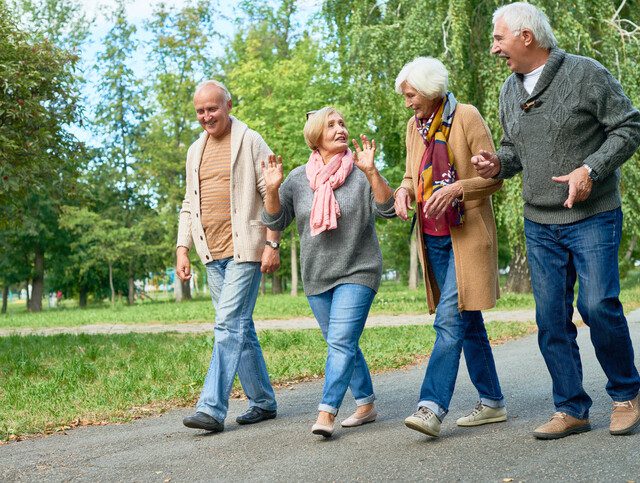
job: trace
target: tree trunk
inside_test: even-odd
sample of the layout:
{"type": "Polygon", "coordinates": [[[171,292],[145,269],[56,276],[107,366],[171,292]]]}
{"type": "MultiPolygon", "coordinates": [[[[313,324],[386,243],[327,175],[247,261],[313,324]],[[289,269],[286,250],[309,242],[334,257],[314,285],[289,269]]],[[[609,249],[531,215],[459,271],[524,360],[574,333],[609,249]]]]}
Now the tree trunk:
{"type": "Polygon", "coordinates": [[[626,262],[630,261],[636,246],[638,239],[637,235],[633,235],[628,248],[625,254],[624,259],[626,262]]]}
{"type": "Polygon", "coordinates": [[[272,294],[281,294],[283,290],[282,289],[282,281],[280,276],[275,274],[274,274],[272,278],[272,294]]]}
{"type": "Polygon", "coordinates": [[[127,301],[128,305],[133,305],[135,301],[135,289],[134,278],[132,274],[131,273],[128,279],[128,296],[127,301]]]}
{"type": "Polygon", "coordinates": [[[297,257],[297,249],[294,234],[292,230],[291,235],[291,288],[290,295],[294,296],[298,296],[298,280],[297,257]]]}
{"type": "Polygon", "coordinates": [[[266,293],[266,277],[264,276],[262,276],[261,281],[261,291],[262,295],[265,295],[266,293]]]}
{"type": "Polygon", "coordinates": [[[79,288],[79,307],[82,308],[86,308],[87,305],[88,291],[87,287],[83,285],[82,284],[79,288]]]}
{"type": "Polygon", "coordinates": [[[174,289],[175,301],[178,302],[186,301],[191,299],[190,281],[182,282],[176,275],[174,285],[174,289]]]}
{"type": "Polygon", "coordinates": [[[114,306],[115,304],[115,293],[113,279],[113,267],[111,262],[109,262],[109,279],[111,294],[111,305],[114,306]]]}
{"type": "Polygon", "coordinates": [[[5,314],[6,314],[7,310],[8,296],[9,288],[6,284],[3,288],[2,301],[2,306],[1,311],[0,313],[5,314]]]}
{"type": "Polygon", "coordinates": [[[412,236],[410,243],[410,257],[409,274],[408,281],[409,289],[413,290],[417,289],[418,277],[418,244],[415,236],[412,236]]]}
{"type": "Polygon", "coordinates": [[[531,286],[529,270],[527,262],[526,255],[522,249],[516,248],[513,252],[509,267],[510,268],[505,288],[506,292],[521,293],[531,293],[531,286]]]}
{"type": "Polygon", "coordinates": [[[35,312],[40,312],[42,309],[42,301],[44,286],[44,252],[38,245],[35,250],[34,269],[35,275],[33,279],[33,284],[30,305],[30,311],[35,312]]]}
{"type": "Polygon", "coordinates": [[[30,293],[29,289],[30,283],[29,278],[26,282],[26,306],[28,310],[30,306],[30,293]]]}

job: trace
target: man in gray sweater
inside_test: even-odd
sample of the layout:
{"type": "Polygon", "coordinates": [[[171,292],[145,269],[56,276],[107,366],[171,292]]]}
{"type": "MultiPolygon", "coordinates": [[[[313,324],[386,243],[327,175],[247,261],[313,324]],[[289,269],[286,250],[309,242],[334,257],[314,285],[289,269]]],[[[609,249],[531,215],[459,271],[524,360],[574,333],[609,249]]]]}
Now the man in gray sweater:
{"type": "Polygon", "coordinates": [[[525,226],[529,267],[536,306],[539,346],[552,378],[555,413],[550,421],[535,429],[534,436],[541,439],[554,439],[590,430],[589,411],[592,401],[583,388],[581,363],[576,339],[577,331],[572,321],[575,281],[580,278],[577,306],[584,322],[589,326],[597,358],[608,379],[606,390],[614,402],[609,433],[616,435],[631,433],[640,423],[639,393],[640,377],[634,363],[634,354],[627,324],[619,298],[618,248],[620,244],[622,217],[619,185],[621,165],[633,155],[640,143],[640,114],[625,95],[618,81],[600,64],[592,59],[569,54],[559,49],[546,16],[533,5],[517,2],[500,8],[495,11],[492,53],[504,59],[513,73],[504,83],[500,96],[500,118],[504,133],[498,153],[482,151],[471,159],[481,177],[507,179],[522,171],[525,226]]]}

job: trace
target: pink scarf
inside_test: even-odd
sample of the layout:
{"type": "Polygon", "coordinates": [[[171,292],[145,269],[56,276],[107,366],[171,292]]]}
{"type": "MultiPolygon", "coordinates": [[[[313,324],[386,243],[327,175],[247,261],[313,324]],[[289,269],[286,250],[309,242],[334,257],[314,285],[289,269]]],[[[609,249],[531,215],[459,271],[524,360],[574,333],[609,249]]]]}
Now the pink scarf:
{"type": "Polygon", "coordinates": [[[324,231],[337,228],[337,220],[340,216],[340,209],[334,194],[334,190],[341,186],[353,169],[353,154],[348,148],[345,152],[336,155],[325,165],[319,151],[313,151],[306,166],[306,175],[314,192],[310,217],[311,236],[315,236],[324,231]]]}

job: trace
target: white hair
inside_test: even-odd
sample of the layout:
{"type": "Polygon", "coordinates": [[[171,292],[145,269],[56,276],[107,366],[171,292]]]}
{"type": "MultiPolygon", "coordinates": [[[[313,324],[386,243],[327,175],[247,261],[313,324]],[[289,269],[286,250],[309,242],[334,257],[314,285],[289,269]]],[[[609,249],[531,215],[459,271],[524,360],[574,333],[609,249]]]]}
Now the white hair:
{"type": "Polygon", "coordinates": [[[557,41],[554,35],[548,19],[544,12],[529,3],[521,2],[517,2],[511,4],[505,5],[497,9],[493,15],[493,25],[501,18],[516,37],[520,35],[521,31],[525,29],[531,31],[539,46],[546,49],[550,49],[557,46],[557,41]]]}
{"type": "Polygon", "coordinates": [[[402,84],[406,82],[424,96],[429,99],[441,98],[446,94],[448,87],[448,71],[442,62],[434,58],[428,57],[419,57],[404,65],[397,77],[395,83],[395,89],[397,93],[402,94],[402,84]]]}
{"type": "Polygon", "coordinates": [[[208,86],[213,86],[217,87],[223,91],[224,101],[227,102],[233,100],[230,93],[224,84],[218,81],[211,79],[202,82],[197,86],[194,93],[194,97],[204,88],[208,86]]]}

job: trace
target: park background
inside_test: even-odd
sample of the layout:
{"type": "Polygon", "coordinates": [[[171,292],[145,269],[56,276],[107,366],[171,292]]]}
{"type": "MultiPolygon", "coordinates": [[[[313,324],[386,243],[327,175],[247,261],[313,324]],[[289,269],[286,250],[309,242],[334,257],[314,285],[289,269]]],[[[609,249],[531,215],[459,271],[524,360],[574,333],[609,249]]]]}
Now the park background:
{"type": "MultiPolygon", "coordinates": [[[[334,0],[298,2],[292,0],[217,2],[212,0],[154,3],[146,16],[131,18],[135,2],[114,1],[88,14],[83,4],[70,0],[0,0],[0,282],[3,294],[0,330],[120,323],[132,324],[212,321],[213,314],[202,266],[192,250],[197,284],[181,284],[172,277],[178,214],[184,194],[185,151],[200,133],[191,102],[196,84],[209,77],[224,81],[234,97],[232,113],[262,135],[273,150],[284,158],[285,172],[306,162],[309,154],[301,133],[307,111],[332,104],[343,111],[352,137],[364,132],[378,142],[377,165],[395,188],[404,173],[406,123],[410,115],[401,96],[394,92],[394,80],[403,64],[422,54],[440,58],[450,71],[450,88],[459,101],[477,106],[499,144],[498,93],[509,72],[501,60],[490,56],[492,12],[503,2],[484,0],[414,1],[334,0]]],[[[0,415],[0,440],[81,424],[126,419],[147,412],[192,403],[200,388],[211,346],[211,336],[139,334],[101,336],[63,334],[54,337],[11,335],[0,338],[0,407],[9,408],[0,415]],[[43,407],[41,415],[28,411],[33,403],[43,407]]],[[[548,15],[562,49],[597,59],[619,79],[635,106],[639,106],[640,4],[635,0],[535,1],[548,15]]],[[[371,312],[382,314],[427,313],[415,248],[409,241],[409,224],[398,219],[380,222],[378,232],[384,259],[385,280],[371,312]]],[[[498,229],[503,292],[498,309],[533,308],[524,244],[520,177],[515,178],[493,197],[498,229]]],[[[278,384],[322,375],[324,347],[317,331],[261,332],[271,376],[278,384]]],[[[280,271],[264,278],[256,318],[291,318],[311,315],[299,281],[298,236],[293,225],[283,233],[280,271]]],[[[625,219],[620,258],[625,309],[640,307],[638,260],[640,166],[638,153],[622,167],[622,194],[625,219]]],[[[427,354],[434,333],[430,327],[374,329],[365,334],[364,349],[381,356],[372,362],[373,370],[404,366],[427,354]]],[[[531,325],[495,325],[494,339],[522,335],[531,325]]]]}

